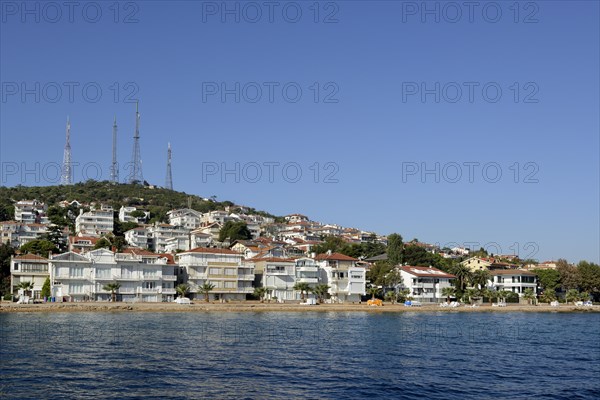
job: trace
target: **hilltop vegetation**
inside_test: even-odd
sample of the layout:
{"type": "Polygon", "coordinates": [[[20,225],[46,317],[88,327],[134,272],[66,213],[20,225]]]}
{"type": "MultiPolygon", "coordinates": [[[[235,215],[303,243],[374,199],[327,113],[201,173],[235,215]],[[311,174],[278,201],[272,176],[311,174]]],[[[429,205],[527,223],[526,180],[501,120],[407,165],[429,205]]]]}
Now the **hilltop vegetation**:
{"type": "MultiPolygon", "coordinates": [[[[190,200],[191,208],[200,212],[205,212],[223,209],[227,206],[235,206],[231,201],[216,201],[215,197],[208,199],[193,195],[161,188],[153,188],[139,184],[114,184],[107,181],[89,181],[82,183],[78,183],[68,186],[48,186],[28,187],[24,186],[8,187],[0,187],[0,221],[13,219],[14,213],[13,202],[28,199],[36,199],[42,201],[51,206],[65,200],[69,202],[75,200],[81,203],[101,203],[110,205],[117,211],[122,206],[134,206],[151,212],[152,221],[166,221],[166,213],[170,210],[180,208],[187,208],[190,200]]],[[[251,213],[272,217],[273,215],[263,212],[250,209],[251,213]]]]}

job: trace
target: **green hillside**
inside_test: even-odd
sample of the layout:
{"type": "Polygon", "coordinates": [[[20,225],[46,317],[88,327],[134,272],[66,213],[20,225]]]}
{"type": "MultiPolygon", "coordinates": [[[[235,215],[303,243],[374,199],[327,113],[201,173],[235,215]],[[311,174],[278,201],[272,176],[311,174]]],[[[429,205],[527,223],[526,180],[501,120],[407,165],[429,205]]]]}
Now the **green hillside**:
{"type": "MultiPolygon", "coordinates": [[[[117,211],[122,205],[133,206],[150,211],[153,220],[165,221],[167,212],[172,209],[186,208],[191,200],[191,208],[201,212],[206,212],[214,210],[221,210],[228,206],[234,206],[233,202],[227,201],[218,202],[212,199],[206,200],[199,196],[160,188],[153,188],[139,184],[114,184],[107,181],[88,181],[84,183],[78,183],[68,186],[46,186],[28,187],[24,186],[8,187],[0,187],[0,221],[12,219],[14,214],[13,202],[21,200],[30,199],[36,199],[44,202],[50,206],[64,200],[69,201],[76,200],[82,203],[96,202],[110,205],[117,211]]],[[[251,212],[261,215],[275,217],[268,213],[250,209],[251,212]]]]}

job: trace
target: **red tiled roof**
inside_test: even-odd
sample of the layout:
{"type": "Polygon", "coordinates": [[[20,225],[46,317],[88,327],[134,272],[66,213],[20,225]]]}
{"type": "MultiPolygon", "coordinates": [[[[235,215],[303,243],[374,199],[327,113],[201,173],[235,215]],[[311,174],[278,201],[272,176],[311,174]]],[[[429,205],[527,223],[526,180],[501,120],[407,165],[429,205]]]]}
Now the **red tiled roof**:
{"type": "Polygon", "coordinates": [[[258,257],[251,258],[247,260],[250,261],[257,261],[276,262],[295,262],[295,260],[290,258],[269,257],[263,257],[263,258],[256,256],[258,257]]]}
{"type": "Polygon", "coordinates": [[[167,263],[168,265],[172,265],[176,264],[174,258],[173,254],[169,254],[165,253],[166,254],[159,254],[159,256],[167,259],[167,263]]]}
{"type": "Polygon", "coordinates": [[[412,275],[422,277],[429,277],[450,278],[456,278],[456,276],[445,272],[439,269],[432,267],[410,266],[401,266],[401,270],[406,272],[412,275]]]}
{"type": "Polygon", "coordinates": [[[183,253],[203,253],[222,254],[226,254],[241,255],[241,254],[232,250],[223,248],[211,248],[197,247],[199,248],[192,249],[183,253]]]}
{"type": "Polygon", "coordinates": [[[338,253],[326,254],[328,253],[321,253],[323,254],[318,254],[315,258],[315,260],[327,260],[348,261],[358,261],[358,259],[350,257],[346,255],[338,253]]]}
{"type": "Polygon", "coordinates": [[[160,257],[160,255],[152,252],[148,250],[139,248],[134,248],[130,247],[123,250],[121,253],[129,253],[135,255],[143,256],[147,256],[160,257]]]}
{"type": "Polygon", "coordinates": [[[38,255],[32,254],[25,254],[23,255],[15,256],[14,259],[17,260],[21,260],[40,261],[47,261],[49,260],[45,258],[38,255]]]}
{"type": "Polygon", "coordinates": [[[534,276],[537,274],[536,273],[523,270],[520,270],[512,269],[510,270],[496,270],[490,271],[491,276],[492,275],[523,275],[534,276]]]}

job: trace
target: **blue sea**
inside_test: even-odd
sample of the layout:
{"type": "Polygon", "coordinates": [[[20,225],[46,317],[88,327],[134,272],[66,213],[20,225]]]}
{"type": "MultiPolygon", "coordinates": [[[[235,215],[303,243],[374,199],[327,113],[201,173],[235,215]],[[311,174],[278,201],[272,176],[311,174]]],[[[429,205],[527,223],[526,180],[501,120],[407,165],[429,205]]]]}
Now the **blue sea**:
{"type": "Polygon", "coordinates": [[[482,399],[495,398],[518,399],[600,399],[600,314],[572,313],[327,313],[323,312],[195,313],[28,313],[0,314],[0,399],[91,398],[130,399],[242,398],[253,399],[278,398],[360,399],[365,398],[415,399],[482,399]]]}

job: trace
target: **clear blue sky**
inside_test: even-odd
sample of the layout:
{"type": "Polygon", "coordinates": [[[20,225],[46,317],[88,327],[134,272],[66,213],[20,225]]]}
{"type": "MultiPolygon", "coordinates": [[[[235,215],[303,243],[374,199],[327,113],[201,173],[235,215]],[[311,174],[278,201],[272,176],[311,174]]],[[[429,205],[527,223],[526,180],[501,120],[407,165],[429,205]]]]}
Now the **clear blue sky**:
{"type": "MultiPolygon", "coordinates": [[[[463,5],[460,13],[446,2],[427,2],[428,10],[440,9],[437,16],[421,9],[421,2],[365,1],[320,2],[317,17],[313,1],[280,2],[269,16],[269,7],[239,2],[239,22],[216,2],[186,2],[140,1],[120,4],[116,23],[114,2],[80,3],[70,19],[68,7],[58,11],[39,2],[28,2],[32,15],[20,3],[1,1],[1,88],[0,157],[3,167],[1,185],[54,184],[54,163],[62,162],[66,116],[71,116],[73,162],[101,164],[103,180],[109,177],[112,118],[116,115],[119,126],[118,152],[122,170],[131,157],[135,105],[126,98],[133,86],[140,89],[129,98],[140,99],[141,147],[145,180],[158,185],[164,185],[167,141],[172,143],[174,189],[252,206],[280,215],[299,211],[316,220],[412,238],[434,243],[498,243],[502,252],[537,258],[599,261],[599,107],[599,6],[597,1],[552,1],[522,2],[516,10],[512,2],[483,2],[471,11],[463,5]],[[240,162],[240,177],[202,174],[215,166],[233,169],[240,162]],[[12,173],[12,167],[35,169],[39,162],[39,177],[12,173]],[[236,81],[240,86],[238,103],[233,93],[221,98],[221,82],[234,92],[236,81]],[[421,177],[422,167],[434,170],[439,162],[439,183],[434,173],[421,177]],[[302,177],[294,183],[295,165],[301,167],[302,177]],[[268,178],[270,162],[275,163],[273,181],[268,178]],[[260,164],[263,175],[255,183],[256,167],[260,164]],[[68,82],[77,83],[70,100],[68,82]],[[314,163],[318,163],[320,173],[315,184],[314,163]],[[297,102],[292,102],[298,87],[303,91],[297,102]],[[421,99],[422,82],[430,92],[421,99]],[[288,176],[282,176],[282,165],[288,163],[288,176]],[[474,174],[470,182],[468,163],[472,163],[474,174]],[[103,91],[96,103],[95,86],[103,91]],[[332,182],[325,182],[329,172],[335,172],[332,182]],[[494,183],[497,167],[503,175],[494,183]],[[495,102],[497,87],[503,92],[495,102]],[[120,89],[115,100],[115,81],[120,89]]],[[[81,167],[75,167],[75,179],[82,180],[81,167]]],[[[96,171],[90,167],[86,176],[95,177],[96,171]]]]}

